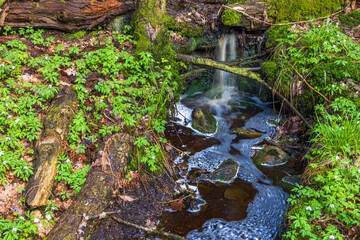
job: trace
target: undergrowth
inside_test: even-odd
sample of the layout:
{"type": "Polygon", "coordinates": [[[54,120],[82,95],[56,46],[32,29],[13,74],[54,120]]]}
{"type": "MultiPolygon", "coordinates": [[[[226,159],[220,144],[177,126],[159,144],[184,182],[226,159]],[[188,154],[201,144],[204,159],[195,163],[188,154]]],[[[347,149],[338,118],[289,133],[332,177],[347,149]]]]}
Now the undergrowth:
{"type": "MultiPolygon", "coordinates": [[[[127,35],[116,32],[107,32],[98,37],[89,39],[91,47],[85,47],[79,42],[70,46],[57,41],[43,30],[35,30],[29,27],[15,30],[5,26],[3,35],[19,36],[30,40],[31,44],[37,48],[43,49],[46,53],[35,57],[30,54],[29,46],[18,40],[13,40],[0,45],[0,134],[0,184],[7,185],[8,179],[14,177],[26,182],[33,173],[34,143],[43,127],[38,114],[46,112],[51,100],[55,98],[65,78],[77,93],[78,110],[73,120],[68,138],[64,146],[69,146],[59,158],[57,181],[64,181],[71,190],[62,192],[57,196],[66,199],[79,192],[90,167],[86,165],[75,170],[73,166],[75,159],[84,158],[88,145],[97,146],[105,136],[119,132],[126,132],[136,137],[132,168],[140,167],[152,171],[160,171],[164,168],[166,156],[162,146],[166,141],[162,136],[165,130],[166,118],[172,102],[178,99],[177,91],[179,87],[177,67],[164,58],[156,62],[151,53],[145,52],[135,56],[130,53],[136,43],[131,35],[127,35]]],[[[0,237],[4,239],[25,239],[35,236],[38,221],[34,221],[31,211],[22,217],[16,214],[10,219],[0,219],[0,237]]],[[[49,221],[45,216],[44,221],[49,221]]]]}
{"type": "Polygon", "coordinates": [[[360,211],[360,127],[360,116],[359,109],[355,106],[353,102],[345,98],[337,98],[327,109],[322,105],[317,105],[316,109],[318,122],[313,131],[314,137],[311,141],[315,146],[308,158],[310,163],[303,176],[308,184],[306,186],[298,185],[294,190],[298,194],[292,195],[289,200],[292,207],[288,215],[289,223],[288,230],[284,236],[287,239],[357,239],[356,236],[359,237],[360,211]]]}
{"type": "Polygon", "coordinates": [[[276,89],[290,100],[297,107],[303,112],[311,113],[316,103],[330,101],[336,97],[350,95],[352,90],[345,84],[348,79],[359,80],[359,74],[360,46],[349,37],[342,33],[337,25],[327,21],[323,23],[314,23],[308,26],[276,26],[271,29],[268,34],[269,38],[269,43],[268,47],[274,48],[274,53],[270,62],[263,64],[263,69],[267,77],[267,81],[276,89]],[[318,93],[319,91],[323,96],[318,93]]]}

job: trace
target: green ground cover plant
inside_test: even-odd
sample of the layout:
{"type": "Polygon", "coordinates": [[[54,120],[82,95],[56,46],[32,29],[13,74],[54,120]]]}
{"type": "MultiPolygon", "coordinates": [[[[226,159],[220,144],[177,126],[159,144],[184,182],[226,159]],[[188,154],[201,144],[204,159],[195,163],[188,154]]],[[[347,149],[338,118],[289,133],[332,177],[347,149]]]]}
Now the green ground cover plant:
{"type": "Polygon", "coordinates": [[[316,145],[309,156],[308,156],[310,163],[304,175],[308,182],[307,186],[299,185],[293,190],[298,194],[292,195],[289,200],[291,204],[291,209],[288,215],[289,223],[288,230],[284,236],[287,239],[352,239],[359,233],[355,230],[360,223],[360,187],[359,183],[360,179],[360,116],[358,107],[351,101],[345,98],[336,98],[329,108],[325,108],[322,104],[316,107],[318,122],[313,131],[315,137],[310,141],[316,145]]]}
{"type": "MultiPolygon", "coordinates": [[[[10,178],[15,177],[20,181],[27,181],[33,173],[34,143],[42,129],[40,113],[45,114],[50,102],[58,93],[63,80],[64,72],[72,72],[68,76],[71,80],[72,87],[76,91],[78,100],[78,109],[71,126],[64,154],[59,157],[57,181],[63,181],[70,188],[57,196],[65,200],[79,192],[89,170],[89,165],[74,169],[74,157],[84,155],[87,144],[97,145],[107,135],[119,132],[127,132],[136,137],[133,158],[132,169],[142,168],[151,171],[163,172],[166,156],[162,147],[166,141],[162,136],[165,129],[166,119],[171,103],[179,98],[177,93],[181,85],[178,76],[177,65],[165,59],[155,60],[151,53],[144,52],[134,56],[131,52],[136,43],[132,36],[116,32],[105,32],[97,37],[88,38],[89,47],[80,45],[80,40],[72,40],[76,44],[70,45],[58,41],[44,30],[35,30],[29,27],[15,30],[5,26],[3,34],[18,36],[28,39],[33,46],[43,49],[47,53],[36,56],[32,55],[28,44],[18,40],[13,40],[0,45],[0,183],[5,186],[10,178]]],[[[0,218],[0,239],[23,239],[32,238],[37,235],[37,222],[30,211],[26,216],[16,215],[10,219],[0,218]]],[[[42,210],[45,216],[50,215],[49,208],[42,210]]],[[[51,217],[45,217],[43,221],[51,223],[51,217]]],[[[85,38],[89,35],[85,33],[81,36],[85,38]]]]}
{"type": "Polygon", "coordinates": [[[318,92],[325,96],[330,101],[337,97],[341,96],[350,95],[350,90],[345,84],[347,79],[359,80],[359,74],[360,46],[349,37],[342,33],[337,25],[326,20],[324,23],[311,24],[310,26],[297,27],[283,26],[275,26],[269,32],[269,47],[274,48],[274,53],[270,61],[265,63],[263,67],[268,82],[294,103],[304,113],[311,113],[315,104],[326,100],[318,92]]]}

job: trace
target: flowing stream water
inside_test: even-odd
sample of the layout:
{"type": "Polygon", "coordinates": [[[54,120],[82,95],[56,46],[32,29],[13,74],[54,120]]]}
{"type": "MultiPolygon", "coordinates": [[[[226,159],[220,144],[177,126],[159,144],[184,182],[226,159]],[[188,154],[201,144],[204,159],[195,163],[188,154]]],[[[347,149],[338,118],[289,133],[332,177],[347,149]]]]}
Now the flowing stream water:
{"type": "MultiPolygon", "coordinates": [[[[251,158],[259,143],[274,134],[275,130],[272,122],[278,118],[278,114],[272,110],[272,103],[263,103],[257,96],[238,90],[237,75],[217,70],[213,86],[209,91],[181,101],[177,106],[179,113],[176,121],[168,126],[167,135],[171,142],[193,157],[189,158],[184,155],[175,160],[179,162],[186,161],[189,167],[180,173],[182,178],[176,182],[180,187],[190,189],[196,192],[197,200],[189,206],[186,211],[169,211],[163,214],[160,224],[165,230],[177,233],[191,239],[275,239],[280,235],[287,205],[286,200],[289,196],[261,171],[254,164],[251,158]],[[191,127],[191,113],[194,107],[202,107],[210,110],[218,121],[217,132],[213,134],[202,134],[191,127]],[[223,162],[230,158],[238,163],[239,167],[235,176],[231,181],[212,181],[207,177],[223,162]],[[253,139],[240,139],[234,132],[234,128],[243,128],[264,133],[261,137],[253,139]]],[[[228,34],[222,36],[219,42],[218,61],[234,61],[237,57],[238,46],[236,34],[228,34]]]]}

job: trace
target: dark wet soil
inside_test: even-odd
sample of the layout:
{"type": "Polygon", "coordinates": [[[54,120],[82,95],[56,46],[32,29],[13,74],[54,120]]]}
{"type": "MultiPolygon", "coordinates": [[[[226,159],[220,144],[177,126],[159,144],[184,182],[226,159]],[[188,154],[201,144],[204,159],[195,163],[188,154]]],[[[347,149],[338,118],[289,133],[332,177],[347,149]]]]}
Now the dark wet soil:
{"type": "MultiPolygon", "coordinates": [[[[173,193],[172,190],[174,185],[173,180],[164,174],[162,177],[153,177],[149,176],[142,181],[137,180],[132,183],[132,186],[122,189],[117,193],[115,195],[127,196],[136,198],[138,200],[130,201],[125,201],[118,197],[115,198],[111,207],[106,211],[122,210],[116,216],[126,221],[142,226],[151,228],[157,225],[156,220],[161,214],[165,206],[164,202],[168,202],[173,193]]],[[[89,240],[125,240],[140,239],[145,233],[133,227],[120,224],[110,218],[99,220],[97,231],[92,234],[89,240]]]]}

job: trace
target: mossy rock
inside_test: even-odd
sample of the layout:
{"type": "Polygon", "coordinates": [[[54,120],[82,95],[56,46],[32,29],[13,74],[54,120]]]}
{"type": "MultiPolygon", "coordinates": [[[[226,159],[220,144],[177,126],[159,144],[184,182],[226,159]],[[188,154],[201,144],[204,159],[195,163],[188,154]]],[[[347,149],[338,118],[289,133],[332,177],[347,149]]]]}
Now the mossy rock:
{"type": "Polygon", "coordinates": [[[205,91],[209,88],[211,74],[210,74],[206,72],[200,77],[195,79],[188,84],[189,85],[184,93],[185,96],[190,96],[194,95],[198,93],[201,93],[205,91]]]}
{"type": "Polygon", "coordinates": [[[230,26],[239,23],[240,19],[240,17],[235,10],[231,9],[226,9],[223,13],[221,19],[223,24],[226,25],[230,26]]]}
{"type": "Polygon", "coordinates": [[[131,24],[131,20],[133,13],[134,12],[131,12],[126,14],[118,16],[117,16],[110,21],[107,26],[109,28],[113,31],[116,31],[121,32],[123,29],[125,25],[129,25],[131,24]]]}
{"type": "Polygon", "coordinates": [[[247,129],[239,128],[235,128],[234,130],[237,135],[238,136],[243,139],[253,139],[261,137],[263,134],[259,132],[253,131],[247,129]]]}
{"type": "Polygon", "coordinates": [[[209,110],[205,109],[195,108],[192,113],[191,118],[192,116],[192,127],[197,130],[203,133],[215,133],[217,128],[217,121],[213,115],[211,114],[209,110]]]}
{"type": "Polygon", "coordinates": [[[257,94],[259,91],[259,84],[253,79],[245,77],[239,77],[238,84],[238,88],[240,91],[249,93],[253,94],[257,94]]]}
{"type": "Polygon", "coordinates": [[[290,158],[289,155],[279,148],[275,146],[267,146],[259,152],[258,153],[253,159],[255,164],[258,165],[269,167],[277,166],[285,164],[289,161],[290,158]]]}
{"type": "Polygon", "coordinates": [[[228,158],[228,159],[221,163],[217,169],[213,172],[207,175],[206,178],[211,181],[214,182],[219,182],[230,183],[234,181],[236,179],[240,165],[237,162],[230,158],[228,158]]]}

